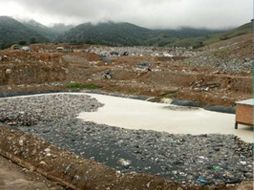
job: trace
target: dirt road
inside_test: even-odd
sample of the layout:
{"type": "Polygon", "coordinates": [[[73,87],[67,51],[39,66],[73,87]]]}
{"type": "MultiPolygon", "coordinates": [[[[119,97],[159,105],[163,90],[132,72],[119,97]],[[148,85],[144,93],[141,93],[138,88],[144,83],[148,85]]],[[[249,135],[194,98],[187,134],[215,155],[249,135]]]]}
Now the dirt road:
{"type": "Polygon", "coordinates": [[[45,178],[35,173],[19,167],[13,163],[4,158],[0,156],[0,190],[59,190],[64,189],[61,187],[54,183],[49,181],[45,178]]]}

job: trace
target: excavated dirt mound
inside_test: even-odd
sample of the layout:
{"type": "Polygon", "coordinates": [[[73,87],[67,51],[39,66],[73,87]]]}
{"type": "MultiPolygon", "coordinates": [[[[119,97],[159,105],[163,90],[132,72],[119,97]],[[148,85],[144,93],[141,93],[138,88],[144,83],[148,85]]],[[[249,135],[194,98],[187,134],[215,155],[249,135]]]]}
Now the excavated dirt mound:
{"type": "Polygon", "coordinates": [[[252,97],[252,78],[251,74],[252,64],[252,35],[242,35],[242,36],[216,43],[198,50],[174,50],[176,54],[174,57],[167,56],[168,49],[162,48],[158,50],[151,48],[138,47],[138,48],[100,46],[92,52],[89,45],[47,44],[49,45],[39,44],[33,45],[30,52],[25,52],[17,50],[6,50],[0,51],[0,93],[16,91],[27,92],[34,88],[37,92],[49,89],[66,89],[66,85],[72,82],[84,84],[94,84],[109,92],[120,92],[130,94],[154,96],[159,98],[164,97],[183,99],[198,101],[205,105],[209,104],[218,105],[233,106],[235,101],[252,97]],[[134,55],[122,56],[111,56],[112,51],[127,51],[131,49],[134,51],[134,55]],[[63,47],[64,51],[56,51],[59,46],[63,47]],[[161,56],[155,56],[158,52],[161,56]],[[187,52],[188,56],[184,56],[187,52]]]}

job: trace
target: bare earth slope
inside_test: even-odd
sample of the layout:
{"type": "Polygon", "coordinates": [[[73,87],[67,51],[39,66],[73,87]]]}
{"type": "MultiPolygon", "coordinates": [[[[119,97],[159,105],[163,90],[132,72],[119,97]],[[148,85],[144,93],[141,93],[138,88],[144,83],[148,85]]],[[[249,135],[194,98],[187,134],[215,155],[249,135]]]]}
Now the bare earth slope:
{"type": "Polygon", "coordinates": [[[35,173],[22,168],[17,166],[17,165],[4,158],[0,156],[0,189],[3,190],[16,190],[14,189],[21,190],[33,190],[37,189],[44,190],[59,190],[63,189],[62,187],[57,185],[52,182],[49,181],[45,178],[35,173]]]}
{"type": "Polygon", "coordinates": [[[87,45],[73,46],[65,44],[57,45],[50,44],[46,45],[37,44],[32,46],[32,52],[24,52],[17,50],[5,50],[0,52],[0,94],[4,94],[14,92],[36,92],[68,89],[70,83],[78,84],[90,84],[103,90],[111,92],[122,92],[128,94],[154,96],[158,98],[172,98],[192,100],[198,101],[205,105],[208,104],[233,106],[235,101],[252,97],[252,77],[251,73],[252,65],[252,35],[247,34],[215,43],[198,50],[170,48],[128,47],[121,47],[91,46],[87,45]],[[60,52],[55,49],[61,45],[65,50],[60,52]]]}

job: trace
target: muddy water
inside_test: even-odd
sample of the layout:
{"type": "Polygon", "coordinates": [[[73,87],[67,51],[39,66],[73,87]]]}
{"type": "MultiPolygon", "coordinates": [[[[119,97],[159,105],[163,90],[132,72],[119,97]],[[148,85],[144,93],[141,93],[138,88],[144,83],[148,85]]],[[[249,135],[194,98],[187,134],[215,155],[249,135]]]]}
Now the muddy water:
{"type": "Polygon", "coordinates": [[[204,134],[230,134],[235,135],[247,142],[253,142],[253,128],[248,126],[240,125],[238,130],[234,130],[235,115],[208,111],[200,108],[196,109],[180,109],[176,106],[168,106],[167,104],[155,103],[139,100],[124,98],[103,95],[93,94],[86,94],[96,99],[105,105],[96,112],[84,112],[79,114],[78,118],[100,124],[105,124],[118,127],[130,129],[141,129],[148,130],[163,131],[175,134],[191,134],[195,135],[204,134]]]}

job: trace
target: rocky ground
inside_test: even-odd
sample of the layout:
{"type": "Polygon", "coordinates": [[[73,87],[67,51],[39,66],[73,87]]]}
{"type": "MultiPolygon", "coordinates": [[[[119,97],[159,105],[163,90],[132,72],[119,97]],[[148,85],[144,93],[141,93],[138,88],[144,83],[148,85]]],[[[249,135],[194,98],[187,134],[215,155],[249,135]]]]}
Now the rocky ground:
{"type": "Polygon", "coordinates": [[[51,95],[46,96],[36,96],[28,98],[17,98],[3,99],[0,104],[0,121],[9,125],[16,126],[33,126],[40,123],[44,123],[57,122],[63,120],[69,120],[76,117],[77,114],[82,111],[95,111],[99,107],[103,105],[99,103],[94,99],[89,98],[86,96],[81,96],[72,94],[66,95],[51,95]]]}
{"type": "Polygon", "coordinates": [[[253,59],[248,56],[252,54],[253,43],[250,40],[251,34],[242,36],[230,39],[224,42],[216,43],[211,45],[204,48],[203,47],[204,51],[196,56],[194,56],[190,59],[185,61],[190,64],[196,67],[197,69],[203,66],[208,66],[222,73],[244,73],[245,77],[247,73],[251,73],[253,66],[253,59]]]}
{"type": "Polygon", "coordinates": [[[194,51],[190,48],[186,48],[180,47],[176,48],[172,48],[146,47],[140,47],[142,46],[136,47],[116,47],[96,46],[92,46],[87,49],[87,52],[92,53],[94,53],[101,56],[108,57],[127,56],[143,56],[162,57],[191,57],[197,54],[199,53],[194,51]]]}
{"type": "Polygon", "coordinates": [[[45,96],[37,96],[26,98],[0,99],[0,121],[3,123],[26,132],[31,133],[43,138],[57,146],[73,152],[86,158],[92,159],[114,168],[120,172],[143,172],[166,177],[167,178],[185,184],[229,184],[240,183],[241,181],[253,179],[252,151],[253,145],[242,142],[234,136],[216,135],[204,135],[200,136],[182,135],[173,135],[166,133],[152,131],[134,130],[129,130],[103,125],[99,125],[94,123],[84,122],[74,118],[82,111],[95,111],[99,107],[103,105],[85,95],[67,95],[57,94],[45,96]]]}
{"type": "Polygon", "coordinates": [[[31,51],[27,51],[7,49],[0,51],[0,96],[10,93],[32,93],[86,89],[96,88],[108,92],[117,92],[127,94],[155,97],[158,99],[167,98],[197,101],[204,106],[211,105],[221,105],[230,107],[234,106],[236,101],[247,99],[252,97],[252,77],[251,73],[253,60],[252,61],[252,34],[246,34],[226,40],[222,40],[218,42],[199,49],[171,48],[139,47],[115,47],[84,45],[52,44],[37,44],[31,45],[31,51]],[[64,51],[57,51],[58,46],[64,47],[64,51]]]}

